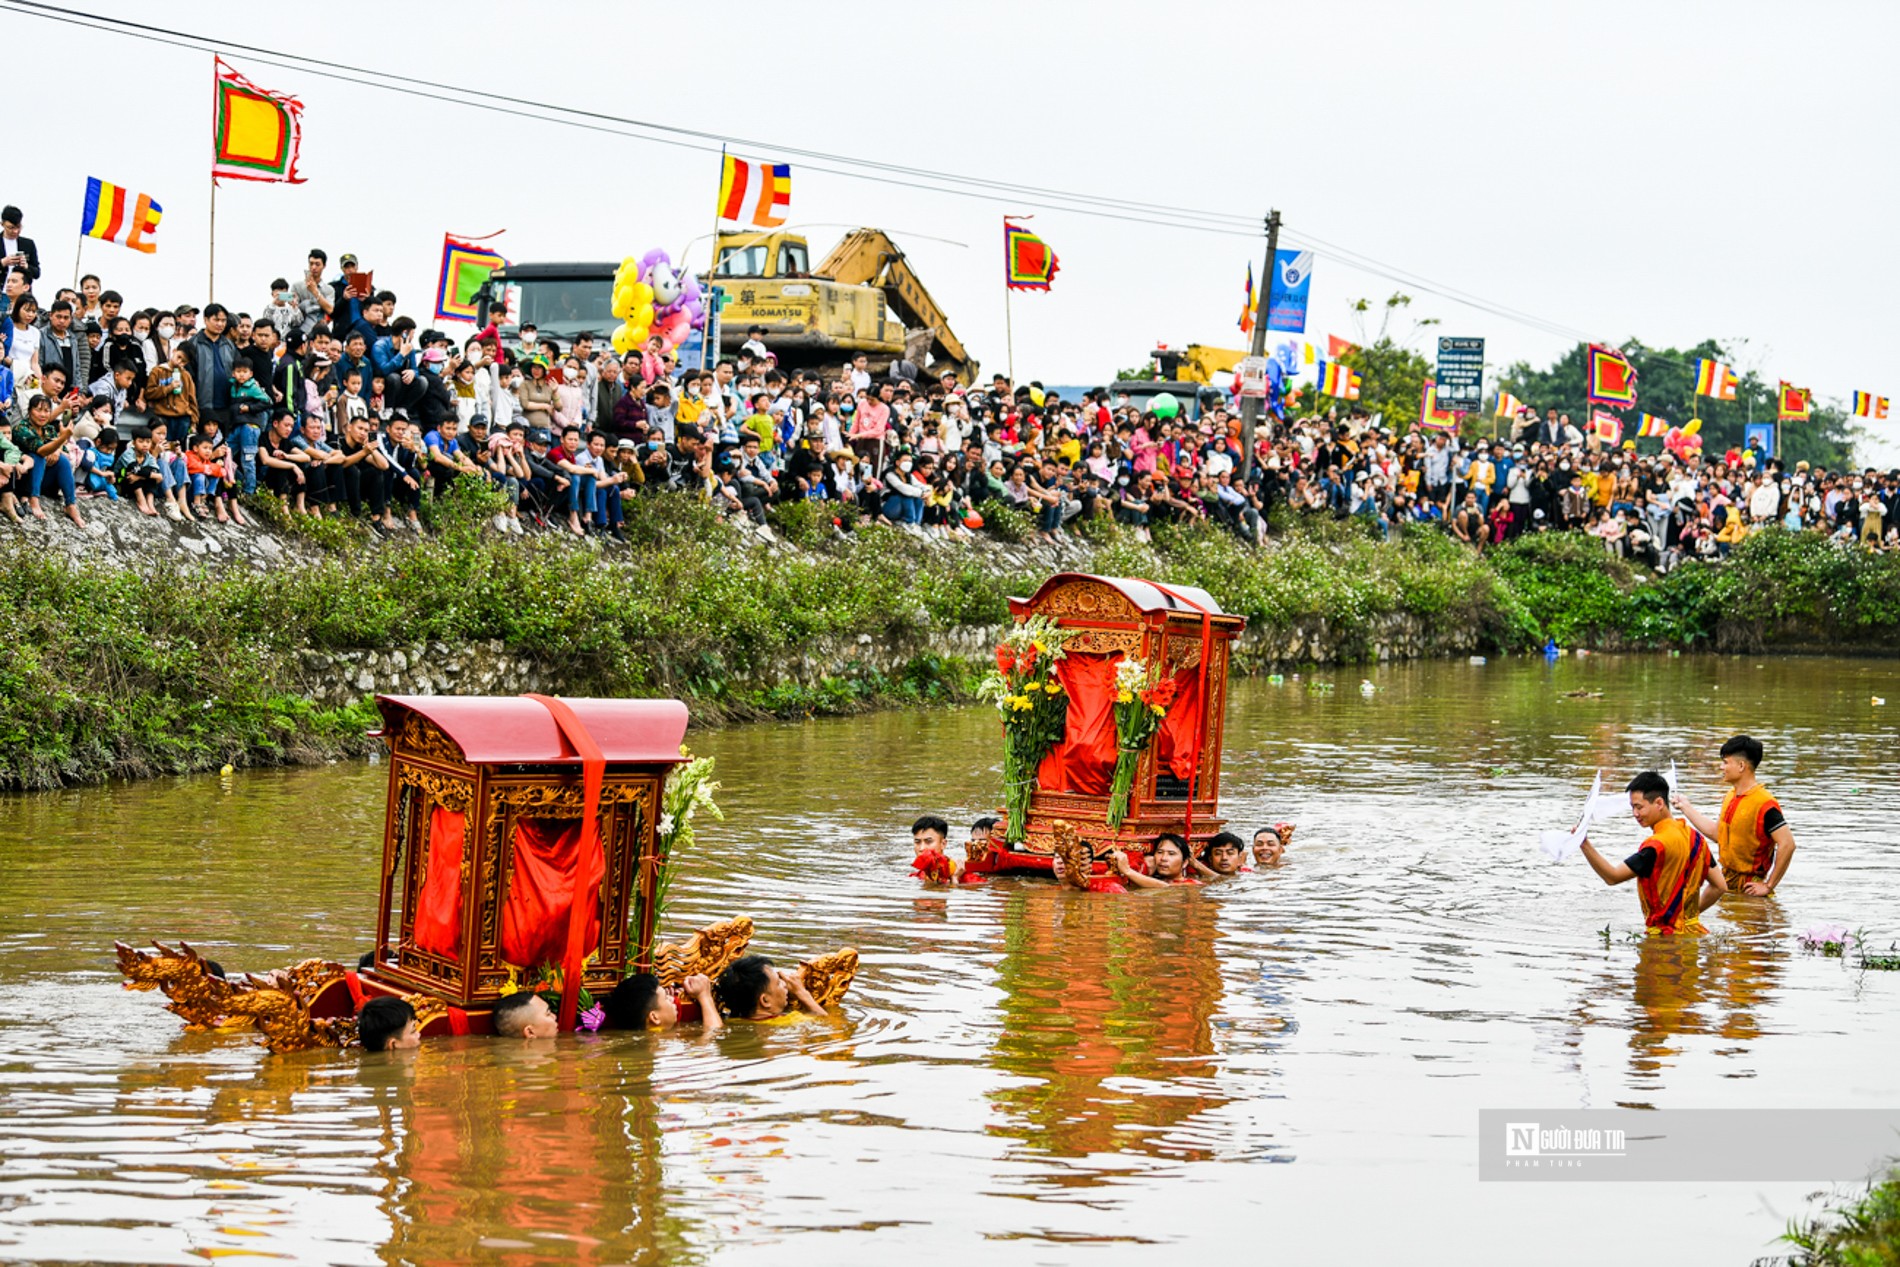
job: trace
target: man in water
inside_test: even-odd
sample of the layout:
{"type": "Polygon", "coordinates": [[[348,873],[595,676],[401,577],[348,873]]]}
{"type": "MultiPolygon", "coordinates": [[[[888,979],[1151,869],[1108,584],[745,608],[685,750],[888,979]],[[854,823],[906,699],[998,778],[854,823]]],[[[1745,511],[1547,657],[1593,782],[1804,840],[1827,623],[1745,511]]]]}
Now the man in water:
{"type": "Polygon", "coordinates": [[[733,1019],[768,1020],[784,1015],[793,1008],[810,1015],[821,1016],[826,1013],[805,987],[803,967],[790,970],[776,968],[771,960],[761,955],[745,955],[722,971],[714,986],[716,997],[733,1019]]]}
{"type": "MultiPolygon", "coordinates": [[[[679,1023],[678,1001],[673,992],[662,987],[654,973],[637,973],[624,978],[607,998],[604,1004],[609,1024],[618,1029],[665,1030],[675,1028],[679,1023]]],[[[691,974],[681,982],[681,993],[697,1001],[704,1032],[712,1035],[724,1027],[713,995],[711,979],[702,974],[691,974]]]]}
{"type": "Polygon", "coordinates": [[[367,1052],[418,1048],[421,1043],[421,1031],[414,1009],[407,1001],[391,996],[379,996],[366,1001],[358,1016],[358,1037],[367,1052]]]}
{"type": "Polygon", "coordinates": [[[933,815],[925,815],[914,821],[912,829],[914,855],[921,855],[933,851],[941,854],[947,848],[949,827],[946,819],[933,815]]]}
{"type": "Polygon", "coordinates": [[[1192,868],[1205,879],[1220,879],[1231,878],[1248,869],[1244,865],[1244,854],[1242,840],[1231,832],[1220,832],[1210,839],[1205,847],[1201,857],[1193,861],[1192,868]]]}
{"type": "Polygon", "coordinates": [[[540,993],[524,990],[502,997],[494,1007],[492,1018],[496,1033],[504,1037],[532,1040],[556,1037],[559,1029],[559,1019],[540,993]]]}
{"type": "Polygon", "coordinates": [[[1252,852],[1256,867],[1262,869],[1279,867],[1283,863],[1287,837],[1291,834],[1290,824],[1277,824],[1258,829],[1253,837],[1252,852]]]}
{"type": "Polygon", "coordinates": [[[1698,830],[1716,839],[1727,886],[1751,897],[1770,896],[1785,876],[1796,848],[1780,804],[1756,778],[1756,770],[1765,752],[1762,744],[1748,735],[1737,735],[1720,748],[1722,780],[1729,786],[1718,821],[1712,822],[1678,793],[1674,805],[1698,830]]]}
{"type": "Polygon", "coordinates": [[[1586,837],[1580,849],[1586,860],[1607,885],[1616,885],[1634,878],[1639,881],[1639,895],[1649,935],[1699,934],[1705,930],[1698,916],[1728,892],[1721,865],[1700,833],[1670,814],[1668,781],[1655,771],[1643,771],[1626,786],[1635,820],[1650,833],[1634,853],[1620,863],[1607,860],[1586,837]]]}

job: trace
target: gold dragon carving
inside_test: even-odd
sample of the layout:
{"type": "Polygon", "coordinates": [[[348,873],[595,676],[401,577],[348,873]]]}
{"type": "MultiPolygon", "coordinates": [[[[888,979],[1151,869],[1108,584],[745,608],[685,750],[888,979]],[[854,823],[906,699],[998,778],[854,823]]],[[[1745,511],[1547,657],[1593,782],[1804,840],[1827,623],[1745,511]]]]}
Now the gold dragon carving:
{"type": "MultiPolygon", "coordinates": [[[[146,952],[120,942],[114,945],[125,989],[137,991],[161,990],[169,1000],[166,1008],[184,1020],[188,1030],[224,1029],[248,1023],[259,1032],[261,1044],[273,1053],[352,1046],[358,1039],[354,1017],[320,1018],[310,1016],[310,1009],[324,989],[342,979],[347,970],[338,963],[310,958],[287,968],[228,981],[208,971],[202,956],[185,942],[174,948],[154,941],[155,952],[146,952]]],[[[427,996],[406,996],[423,1026],[447,1013],[447,1004],[427,996]]]]}
{"type": "Polygon", "coordinates": [[[804,984],[816,1003],[823,1008],[831,1008],[840,1002],[854,980],[859,965],[859,953],[856,948],[846,947],[820,956],[802,965],[804,984]]]}
{"type": "Polygon", "coordinates": [[[695,931],[680,943],[664,943],[657,947],[654,954],[655,974],[663,986],[676,987],[689,975],[698,974],[713,978],[746,952],[754,932],[754,923],[750,916],[738,916],[695,931]]]}

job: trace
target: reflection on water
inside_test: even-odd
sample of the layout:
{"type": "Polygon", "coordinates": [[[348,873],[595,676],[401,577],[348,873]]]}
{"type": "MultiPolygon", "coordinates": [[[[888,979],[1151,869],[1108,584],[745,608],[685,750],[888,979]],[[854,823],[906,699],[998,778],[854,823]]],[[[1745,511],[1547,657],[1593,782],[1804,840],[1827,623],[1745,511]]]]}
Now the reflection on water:
{"type": "MultiPolygon", "coordinates": [[[[1153,1246],[1274,1249],[1293,1261],[1322,1261],[1348,1239],[1366,1258],[1516,1261],[1558,1227],[1573,1258],[1642,1250],[1698,1261],[1744,1261],[1764,1249],[1805,1195],[1799,1187],[1703,1192],[1699,1222],[1641,1200],[1585,1220],[1577,1191],[1475,1184],[1474,1128],[1479,1107],[1884,1104],[1900,1057],[1900,980],[1798,952],[1788,933],[1827,920],[1893,939],[1893,723],[1868,700],[1900,694],[1885,662],[1589,658],[1578,662],[1412,665],[1372,672],[1373,694],[1351,689],[1363,672],[1234,687],[1225,785],[1235,826],[1298,820],[1288,866],[1226,885],[1109,897],[1016,880],[942,893],[909,881],[907,823],[925,809],[974,818],[998,780],[994,721],[978,710],[741,728],[694,740],[720,758],[729,820],[707,824],[674,889],[673,929],[752,913],[762,951],[789,960],[850,943],[864,955],[844,1019],[736,1029],[725,1037],[605,1035],[538,1048],[467,1038],[378,1057],[316,1052],[268,1059],[241,1037],[183,1033],[156,995],[121,992],[109,956],[113,937],[183,937],[239,970],[367,948],[384,780],[364,765],[159,782],[0,801],[0,1259],[182,1264],[232,1256],[337,1263],[969,1260],[1047,1263],[1154,1253],[1153,1246]],[[1677,760],[1699,803],[1714,802],[1713,747],[1742,728],[1768,743],[1764,776],[1788,809],[1802,851],[1775,901],[1724,901],[1703,939],[1625,939],[1641,922],[1634,893],[1541,861],[1529,839],[1573,810],[1589,778],[1677,760]]],[[[1600,832],[1615,857],[1637,839],[1627,821],[1600,832]]]]}

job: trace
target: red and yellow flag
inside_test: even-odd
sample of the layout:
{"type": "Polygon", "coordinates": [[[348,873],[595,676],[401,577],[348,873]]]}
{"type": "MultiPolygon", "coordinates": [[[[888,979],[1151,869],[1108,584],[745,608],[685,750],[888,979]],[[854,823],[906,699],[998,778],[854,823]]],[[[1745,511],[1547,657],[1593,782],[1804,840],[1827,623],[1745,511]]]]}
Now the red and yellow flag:
{"type": "Polygon", "coordinates": [[[1620,351],[1600,345],[1591,345],[1586,352],[1586,395],[1589,402],[1627,407],[1636,404],[1636,371],[1631,363],[1620,351]]]}
{"type": "Polygon", "coordinates": [[[213,58],[216,81],[213,178],[302,184],[297,168],[299,154],[302,103],[293,97],[259,88],[218,58],[213,58]]]}
{"type": "Polygon", "coordinates": [[[1048,290],[1058,267],[1058,258],[1044,241],[1028,230],[1005,219],[1006,287],[1015,290],[1048,290]]]}
{"type": "Polygon", "coordinates": [[[1783,381],[1779,387],[1778,421],[1799,421],[1808,420],[1811,415],[1811,394],[1808,389],[1795,387],[1783,381]]]}

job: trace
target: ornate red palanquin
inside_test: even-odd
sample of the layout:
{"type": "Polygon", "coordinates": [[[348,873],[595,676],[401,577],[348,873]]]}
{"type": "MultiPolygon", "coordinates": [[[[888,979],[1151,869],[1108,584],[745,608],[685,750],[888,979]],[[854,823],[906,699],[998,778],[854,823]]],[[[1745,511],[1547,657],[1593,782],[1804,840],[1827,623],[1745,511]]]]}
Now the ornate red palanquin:
{"type": "MultiPolygon", "coordinates": [[[[351,974],[350,995],[393,993],[429,995],[451,1005],[444,1032],[482,1032],[512,970],[523,980],[540,966],[562,964],[575,892],[595,894],[580,923],[590,958],[582,975],[587,989],[605,993],[629,972],[651,970],[660,861],[655,852],[665,778],[682,757],[687,709],[672,700],[569,699],[563,702],[605,759],[598,802],[599,852],[582,850],[583,758],[548,706],[532,697],[378,696],[390,764],[374,969],[351,974]]],[[[336,990],[311,1009],[313,1015],[353,1014],[361,999],[336,990]]]]}
{"type": "Polygon", "coordinates": [[[1058,673],[1069,699],[1066,734],[1042,761],[1027,820],[1027,839],[1012,849],[971,858],[966,873],[1049,872],[1052,821],[1063,818],[1096,847],[1111,843],[1141,857],[1159,832],[1189,830],[1195,848],[1224,827],[1217,813],[1224,724],[1225,691],[1231,644],[1245,627],[1245,618],[1224,613],[1204,590],[1134,579],[1064,572],[1048,579],[1030,599],[1010,599],[1011,614],[1019,622],[1040,614],[1069,632],[1058,673]],[[1176,699],[1156,736],[1139,761],[1126,817],[1117,829],[1107,827],[1109,792],[1116,755],[1113,684],[1114,664],[1130,654],[1160,665],[1177,687],[1176,699]]]}

